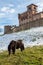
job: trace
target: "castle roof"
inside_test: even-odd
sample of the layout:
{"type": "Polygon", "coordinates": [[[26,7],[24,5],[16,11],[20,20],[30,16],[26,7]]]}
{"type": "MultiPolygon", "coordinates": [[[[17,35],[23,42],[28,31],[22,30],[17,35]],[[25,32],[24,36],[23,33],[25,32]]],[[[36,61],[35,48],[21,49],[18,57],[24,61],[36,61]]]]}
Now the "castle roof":
{"type": "Polygon", "coordinates": [[[26,7],[28,7],[34,5],[32,6],[38,7],[38,6],[34,4],[31,4],[26,7]]]}

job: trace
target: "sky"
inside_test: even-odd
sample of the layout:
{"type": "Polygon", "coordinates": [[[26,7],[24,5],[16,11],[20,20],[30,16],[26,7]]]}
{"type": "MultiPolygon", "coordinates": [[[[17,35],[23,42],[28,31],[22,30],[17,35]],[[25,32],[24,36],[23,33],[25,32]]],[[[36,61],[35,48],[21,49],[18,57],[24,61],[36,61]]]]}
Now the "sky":
{"type": "Polygon", "coordinates": [[[2,27],[6,25],[17,25],[18,26],[19,25],[18,14],[26,11],[28,9],[25,7],[31,4],[35,4],[38,5],[38,11],[42,11],[43,9],[43,0],[0,0],[0,27],[2,27]]]}

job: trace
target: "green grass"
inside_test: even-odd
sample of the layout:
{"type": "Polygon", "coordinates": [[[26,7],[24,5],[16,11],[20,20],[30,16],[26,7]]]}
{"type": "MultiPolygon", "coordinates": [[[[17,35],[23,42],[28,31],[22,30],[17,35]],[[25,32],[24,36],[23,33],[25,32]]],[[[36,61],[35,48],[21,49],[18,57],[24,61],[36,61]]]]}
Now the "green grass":
{"type": "Polygon", "coordinates": [[[16,53],[13,55],[12,53],[9,57],[8,55],[8,53],[9,52],[5,51],[1,53],[0,54],[0,65],[43,65],[43,46],[38,46],[36,47],[35,45],[34,47],[28,48],[26,48],[22,53],[20,50],[16,50],[16,53]]]}

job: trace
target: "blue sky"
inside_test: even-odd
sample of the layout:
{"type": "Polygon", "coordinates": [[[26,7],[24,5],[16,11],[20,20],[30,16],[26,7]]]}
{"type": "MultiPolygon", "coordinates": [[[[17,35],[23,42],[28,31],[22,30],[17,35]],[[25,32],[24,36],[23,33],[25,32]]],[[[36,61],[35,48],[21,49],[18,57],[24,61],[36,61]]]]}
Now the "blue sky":
{"type": "Polygon", "coordinates": [[[42,11],[43,9],[43,0],[0,0],[0,27],[4,26],[5,25],[19,25],[18,18],[18,13],[21,13],[27,10],[26,6],[33,3],[34,4],[38,5],[38,11],[42,11]]]}

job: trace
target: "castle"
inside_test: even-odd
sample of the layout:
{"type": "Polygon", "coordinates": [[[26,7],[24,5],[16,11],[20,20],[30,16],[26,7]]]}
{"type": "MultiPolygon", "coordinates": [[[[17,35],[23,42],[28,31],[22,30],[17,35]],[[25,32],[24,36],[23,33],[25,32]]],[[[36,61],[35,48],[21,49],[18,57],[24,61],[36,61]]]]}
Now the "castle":
{"type": "Polygon", "coordinates": [[[24,12],[20,14],[18,14],[19,24],[19,26],[5,26],[4,31],[4,33],[7,33],[10,32],[8,33],[12,32],[16,32],[17,31],[29,29],[33,27],[38,27],[43,26],[43,10],[42,12],[38,12],[37,9],[38,6],[34,4],[29,4],[31,5],[27,6],[27,11],[24,12]]]}

